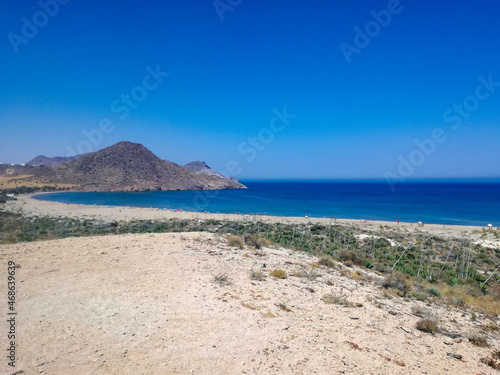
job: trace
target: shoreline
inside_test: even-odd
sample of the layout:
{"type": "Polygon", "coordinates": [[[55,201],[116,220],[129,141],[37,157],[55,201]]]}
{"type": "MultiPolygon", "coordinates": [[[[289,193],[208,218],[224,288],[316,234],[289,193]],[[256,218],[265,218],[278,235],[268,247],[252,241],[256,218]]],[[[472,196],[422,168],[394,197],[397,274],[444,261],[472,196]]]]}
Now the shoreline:
{"type": "MultiPolygon", "coordinates": [[[[37,193],[18,195],[16,200],[5,203],[5,209],[12,212],[19,212],[29,216],[44,215],[55,217],[68,217],[86,219],[96,219],[105,221],[154,220],[183,219],[191,219],[206,220],[210,219],[238,221],[259,221],[271,223],[310,223],[355,225],[368,230],[373,229],[380,229],[380,226],[387,226],[393,229],[398,228],[442,235],[457,235],[464,232],[471,233],[488,229],[481,226],[430,224],[419,227],[417,223],[380,221],[374,220],[340,219],[306,217],[277,216],[256,214],[212,213],[207,212],[177,211],[169,209],[165,209],[125,206],[98,206],[38,200],[32,196],[49,193],[37,193]]],[[[491,230],[498,230],[496,227],[491,230]]]]}

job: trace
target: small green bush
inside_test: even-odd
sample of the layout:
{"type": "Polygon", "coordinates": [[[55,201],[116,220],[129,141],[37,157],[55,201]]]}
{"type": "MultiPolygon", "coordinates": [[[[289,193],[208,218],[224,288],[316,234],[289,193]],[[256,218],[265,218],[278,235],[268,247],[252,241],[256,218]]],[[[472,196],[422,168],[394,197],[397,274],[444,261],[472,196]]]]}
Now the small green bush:
{"type": "Polygon", "coordinates": [[[441,293],[440,290],[434,287],[431,287],[427,289],[427,292],[437,297],[441,297],[441,293]]]}

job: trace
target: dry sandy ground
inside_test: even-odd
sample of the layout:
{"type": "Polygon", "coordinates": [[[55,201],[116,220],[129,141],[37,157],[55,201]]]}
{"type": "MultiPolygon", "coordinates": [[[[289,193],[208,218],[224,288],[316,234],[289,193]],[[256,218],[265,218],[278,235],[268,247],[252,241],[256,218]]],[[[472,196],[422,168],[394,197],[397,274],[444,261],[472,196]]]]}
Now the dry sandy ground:
{"type": "MultiPolygon", "coordinates": [[[[493,374],[499,373],[478,361],[493,349],[477,348],[467,341],[467,334],[489,321],[482,315],[473,323],[469,313],[420,302],[406,302],[398,296],[388,300],[375,282],[360,281],[341,275],[338,270],[322,267],[314,268],[321,276],[312,279],[291,275],[302,271],[313,272],[309,265],[316,260],[313,256],[282,249],[242,250],[228,247],[224,239],[208,233],[167,233],[77,238],[0,246],[0,257],[4,274],[0,279],[0,290],[6,291],[7,260],[16,261],[17,298],[16,302],[17,360],[15,369],[9,368],[5,357],[7,324],[5,296],[1,306],[2,357],[0,364],[3,373],[44,374],[370,374],[493,374]],[[442,334],[431,335],[414,329],[419,318],[410,312],[413,305],[424,306],[438,317],[443,328],[459,334],[462,338],[451,338],[442,334]],[[342,293],[353,303],[361,303],[362,307],[349,307],[326,303],[321,299],[326,293],[342,293]],[[214,282],[214,275],[227,274],[232,284],[221,286],[214,282]],[[268,277],[263,281],[251,280],[250,269],[261,270],[268,277]],[[278,268],[288,273],[286,280],[269,276],[269,271],[278,268]],[[454,358],[454,354],[463,355],[461,360],[454,358]]],[[[489,337],[495,349],[499,349],[498,337],[489,337]]]]}

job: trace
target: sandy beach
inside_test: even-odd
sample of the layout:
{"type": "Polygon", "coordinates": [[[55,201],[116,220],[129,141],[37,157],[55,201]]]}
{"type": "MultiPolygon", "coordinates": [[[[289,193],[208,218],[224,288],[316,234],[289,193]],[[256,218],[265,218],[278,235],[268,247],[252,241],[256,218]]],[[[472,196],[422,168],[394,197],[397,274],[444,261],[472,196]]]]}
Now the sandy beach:
{"type": "MultiPolygon", "coordinates": [[[[474,226],[431,224],[425,223],[423,227],[419,227],[417,223],[396,222],[382,221],[341,219],[301,217],[285,217],[262,215],[245,215],[178,211],[150,208],[109,206],[94,206],[53,202],[39,200],[30,195],[19,195],[16,201],[8,201],[5,209],[15,212],[20,212],[29,216],[36,215],[58,217],[73,217],[108,221],[131,220],[138,219],[142,220],[187,219],[210,219],[244,221],[259,220],[267,222],[298,223],[319,223],[330,224],[334,222],[340,224],[349,224],[362,227],[368,230],[381,228],[379,226],[399,227],[409,231],[418,231],[435,235],[459,237],[465,235],[479,238],[480,233],[489,228],[474,226]]],[[[498,230],[497,227],[491,230],[498,230]]]]}

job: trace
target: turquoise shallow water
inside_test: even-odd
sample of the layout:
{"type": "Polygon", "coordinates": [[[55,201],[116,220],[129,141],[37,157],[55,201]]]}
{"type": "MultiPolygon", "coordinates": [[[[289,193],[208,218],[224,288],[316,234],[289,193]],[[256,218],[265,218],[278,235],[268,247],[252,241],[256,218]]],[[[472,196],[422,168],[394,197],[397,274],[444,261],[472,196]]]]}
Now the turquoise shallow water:
{"type": "Polygon", "coordinates": [[[447,224],[476,225],[484,226],[490,223],[496,227],[500,225],[500,183],[460,182],[447,183],[427,182],[398,183],[395,193],[391,191],[385,182],[288,181],[241,181],[250,188],[243,190],[195,191],[126,192],[116,193],[91,192],[79,193],[53,193],[36,196],[37,199],[69,203],[166,208],[193,211],[205,211],[227,213],[260,213],[268,215],[287,216],[330,217],[354,219],[401,221],[447,224]]]}

